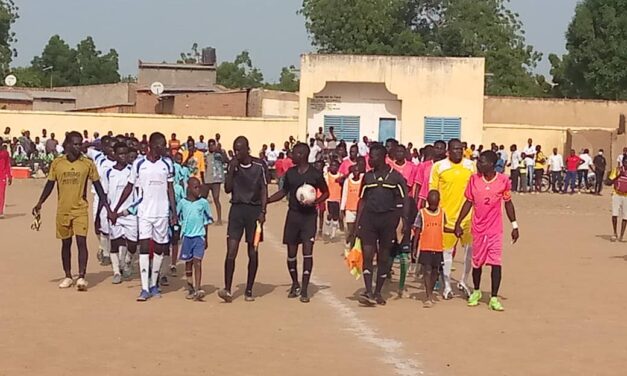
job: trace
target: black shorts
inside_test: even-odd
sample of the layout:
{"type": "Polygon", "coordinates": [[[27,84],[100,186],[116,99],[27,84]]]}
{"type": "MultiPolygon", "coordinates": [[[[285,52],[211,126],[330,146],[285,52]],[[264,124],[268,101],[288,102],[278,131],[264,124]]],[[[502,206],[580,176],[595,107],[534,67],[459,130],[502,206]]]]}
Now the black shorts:
{"type": "Polygon", "coordinates": [[[542,169],[535,169],[534,171],[534,175],[537,182],[538,179],[541,179],[544,173],[544,170],[542,169]]]}
{"type": "Polygon", "coordinates": [[[308,242],[314,243],[317,229],[316,227],[317,215],[315,212],[311,214],[304,214],[294,210],[288,210],[285,223],[283,239],[283,244],[292,245],[302,244],[308,242]]]}
{"type": "Polygon", "coordinates": [[[252,244],[254,240],[256,225],[258,218],[261,213],[261,206],[257,205],[237,204],[233,204],[230,209],[228,219],[227,238],[239,241],[240,242],[245,231],[246,235],[246,242],[252,244]]]}
{"type": "Polygon", "coordinates": [[[418,263],[422,265],[429,265],[437,269],[439,269],[443,266],[444,262],[443,257],[443,252],[427,251],[420,251],[419,256],[418,263]]]}
{"type": "Polygon", "coordinates": [[[396,231],[400,218],[399,212],[395,210],[384,213],[376,213],[365,211],[360,219],[358,231],[358,236],[364,245],[371,246],[380,246],[386,244],[391,247],[396,243],[396,231]]]}
{"type": "Polygon", "coordinates": [[[336,221],[339,220],[340,216],[340,204],[339,202],[331,201],[327,201],[327,208],[329,215],[331,219],[336,221]]]}

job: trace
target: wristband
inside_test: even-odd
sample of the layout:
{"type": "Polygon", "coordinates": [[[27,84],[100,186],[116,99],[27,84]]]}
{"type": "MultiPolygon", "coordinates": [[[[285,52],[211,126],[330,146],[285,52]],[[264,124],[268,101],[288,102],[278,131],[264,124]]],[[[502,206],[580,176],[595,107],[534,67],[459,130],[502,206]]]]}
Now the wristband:
{"type": "Polygon", "coordinates": [[[517,221],[512,221],[511,224],[513,229],[518,229],[519,227],[517,221]]]}

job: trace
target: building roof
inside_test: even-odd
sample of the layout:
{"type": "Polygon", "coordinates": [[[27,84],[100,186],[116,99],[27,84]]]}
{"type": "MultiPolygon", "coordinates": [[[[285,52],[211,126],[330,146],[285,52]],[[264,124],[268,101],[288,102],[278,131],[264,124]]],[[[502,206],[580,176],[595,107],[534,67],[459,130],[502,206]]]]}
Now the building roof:
{"type": "Polygon", "coordinates": [[[76,97],[71,93],[67,92],[53,91],[31,91],[30,94],[33,99],[44,99],[61,100],[76,101],[76,97]]]}
{"type": "Polygon", "coordinates": [[[145,68],[158,69],[170,69],[193,70],[216,70],[216,65],[194,64],[189,64],[167,63],[158,63],[142,62],[140,59],[139,64],[139,69],[145,68]]]}
{"type": "MultiPolygon", "coordinates": [[[[199,87],[169,87],[165,86],[164,93],[173,93],[196,92],[219,92],[222,91],[213,86],[199,87]]],[[[136,91],[150,91],[150,87],[138,87],[136,91]]]]}
{"type": "Polygon", "coordinates": [[[6,91],[2,90],[1,92],[0,90],[0,99],[3,100],[21,101],[28,102],[32,102],[33,100],[31,96],[26,93],[18,91],[6,91]]]}

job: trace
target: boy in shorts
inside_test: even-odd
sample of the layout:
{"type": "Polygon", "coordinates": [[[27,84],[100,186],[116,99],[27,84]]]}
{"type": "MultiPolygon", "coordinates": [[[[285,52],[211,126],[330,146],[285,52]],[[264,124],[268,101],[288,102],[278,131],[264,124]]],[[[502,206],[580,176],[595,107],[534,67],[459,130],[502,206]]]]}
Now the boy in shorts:
{"type": "MultiPolygon", "coordinates": [[[[137,249],[137,234],[138,230],[137,221],[137,217],[131,213],[135,198],[132,194],[125,202],[121,203],[119,217],[115,224],[110,226],[111,249],[110,254],[113,273],[112,284],[120,284],[123,277],[127,279],[131,277],[131,271],[130,266],[127,262],[127,251],[134,255],[137,249]]],[[[127,163],[128,147],[126,143],[115,143],[114,148],[116,164],[105,172],[103,179],[105,190],[108,196],[108,204],[115,207],[118,205],[121,195],[129,180],[131,168],[127,163]]]]}
{"type": "Polygon", "coordinates": [[[78,250],[79,275],[75,285],[79,291],[86,291],[88,285],[85,278],[88,258],[88,252],[86,239],[88,230],[88,204],[86,196],[87,181],[91,180],[95,191],[101,201],[105,203],[104,207],[109,215],[111,211],[95,165],[92,161],[81,154],[81,148],[83,139],[80,133],[73,131],[67,134],[63,143],[64,155],[57,158],[51,164],[47,181],[40,198],[31,213],[36,216],[40,215],[41,207],[52,192],[56,183],[58,200],[56,218],[56,237],[62,241],[62,262],[65,276],[58,288],[68,288],[74,285],[71,270],[71,253],[72,237],[76,238],[78,250]]]}
{"type": "MultiPolygon", "coordinates": [[[[326,201],[322,201],[318,203],[316,208],[318,217],[318,226],[317,239],[322,239],[325,219],[326,205],[326,201]]],[[[313,167],[317,170],[324,174],[325,163],[324,160],[318,160],[313,163],[313,167]]],[[[321,192],[317,189],[317,198],[321,197],[321,192]]]]}
{"type": "Polygon", "coordinates": [[[328,236],[330,241],[334,241],[337,230],[339,228],[340,212],[340,205],[342,194],[342,187],[339,181],[342,177],[339,172],[339,162],[334,159],[330,161],[328,170],[325,175],[325,180],[329,190],[329,197],[326,202],[327,213],[326,226],[327,231],[326,235],[328,236]]]}
{"type": "Polygon", "coordinates": [[[512,242],[515,243],[519,237],[518,225],[516,221],[515,209],[511,199],[511,180],[504,175],[496,172],[495,168],[498,158],[496,153],[489,150],[482,153],[477,162],[477,168],[479,173],[472,175],[465,192],[466,200],[457,219],[455,226],[455,235],[459,237],[463,236],[462,222],[472,209],[471,231],[473,239],[472,268],[472,275],[474,290],[468,299],[468,306],[477,306],[482,298],[480,287],[482,267],[489,264],[492,268],[491,275],[492,281],[491,296],[488,307],[496,312],[505,310],[498,299],[498,292],[501,280],[501,264],[503,244],[502,205],[504,202],[505,210],[513,228],[511,234],[512,242]]]}
{"type": "MultiPolygon", "coordinates": [[[[426,298],[424,302],[424,308],[429,308],[433,306],[434,302],[433,293],[435,284],[439,277],[439,272],[442,268],[444,264],[443,251],[443,234],[447,231],[444,226],[446,222],[446,217],[444,211],[440,206],[440,193],[436,190],[432,190],[427,194],[426,207],[421,209],[417,215],[414,224],[416,231],[415,241],[420,247],[418,262],[422,267],[426,298]]],[[[448,232],[453,232],[452,228],[448,232]]]]}
{"type": "Polygon", "coordinates": [[[201,183],[197,178],[193,177],[188,180],[187,196],[180,201],[177,206],[177,212],[181,227],[182,245],[180,259],[185,262],[185,270],[188,290],[187,299],[198,301],[202,300],[206,293],[201,289],[202,269],[202,262],[207,245],[208,237],[207,226],[213,222],[211,211],[208,201],[201,197],[201,183]]]}
{"type": "Polygon", "coordinates": [[[295,166],[286,172],[284,187],[268,198],[268,203],[277,202],[289,194],[289,208],[285,222],[283,242],[287,247],[287,266],[292,280],[292,284],[287,298],[297,298],[300,294],[300,302],[309,303],[308,287],[313,267],[313,250],[316,234],[316,208],[318,204],[325,201],[329,196],[329,190],[322,173],[307,162],[310,150],[308,144],[298,143],[293,150],[293,159],[295,166]],[[308,184],[319,190],[321,194],[311,205],[303,205],[296,197],[297,189],[304,184],[308,184]],[[303,257],[303,269],[302,286],[298,283],[297,260],[298,246],[302,244],[303,257]]]}
{"type": "Polygon", "coordinates": [[[350,167],[350,173],[344,181],[344,184],[342,192],[342,198],[340,208],[343,211],[347,229],[346,234],[346,249],[348,250],[354,242],[355,224],[360,197],[361,187],[365,170],[365,157],[358,157],[356,164],[350,167]]]}

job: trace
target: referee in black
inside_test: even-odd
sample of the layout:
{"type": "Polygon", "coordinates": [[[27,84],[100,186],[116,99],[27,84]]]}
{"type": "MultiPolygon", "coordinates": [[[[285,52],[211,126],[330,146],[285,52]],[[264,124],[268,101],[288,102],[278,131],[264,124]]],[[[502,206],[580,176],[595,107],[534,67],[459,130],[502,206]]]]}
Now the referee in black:
{"type": "Polygon", "coordinates": [[[363,250],[363,274],[366,290],[359,298],[360,304],[371,306],[376,304],[385,305],[386,301],[380,293],[389,271],[390,252],[396,241],[396,230],[400,220],[403,220],[403,237],[401,245],[409,242],[410,226],[409,216],[411,207],[405,180],[402,176],[386,163],[387,150],[383,145],[375,144],[370,149],[370,158],[369,163],[372,170],[366,173],[363,180],[361,194],[356,221],[357,225],[357,236],[361,239],[363,250]],[[375,290],[373,294],[372,287],[373,260],[375,253],[377,257],[377,276],[375,290]]]}
{"type": "Polygon", "coordinates": [[[244,296],[246,301],[255,301],[252,291],[258,267],[258,255],[254,245],[254,240],[257,222],[263,225],[265,221],[267,198],[268,171],[265,162],[257,158],[251,157],[249,143],[246,137],[240,136],[235,139],[233,147],[235,157],[230,161],[225,179],[225,190],[227,194],[231,194],[231,206],[228,219],[227,238],[227,253],[225,263],[225,287],[218,292],[219,297],[229,304],[233,300],[231,291],[236,259],[241,239],[245,232],[249,260],[247,282],[244,296]]]}

